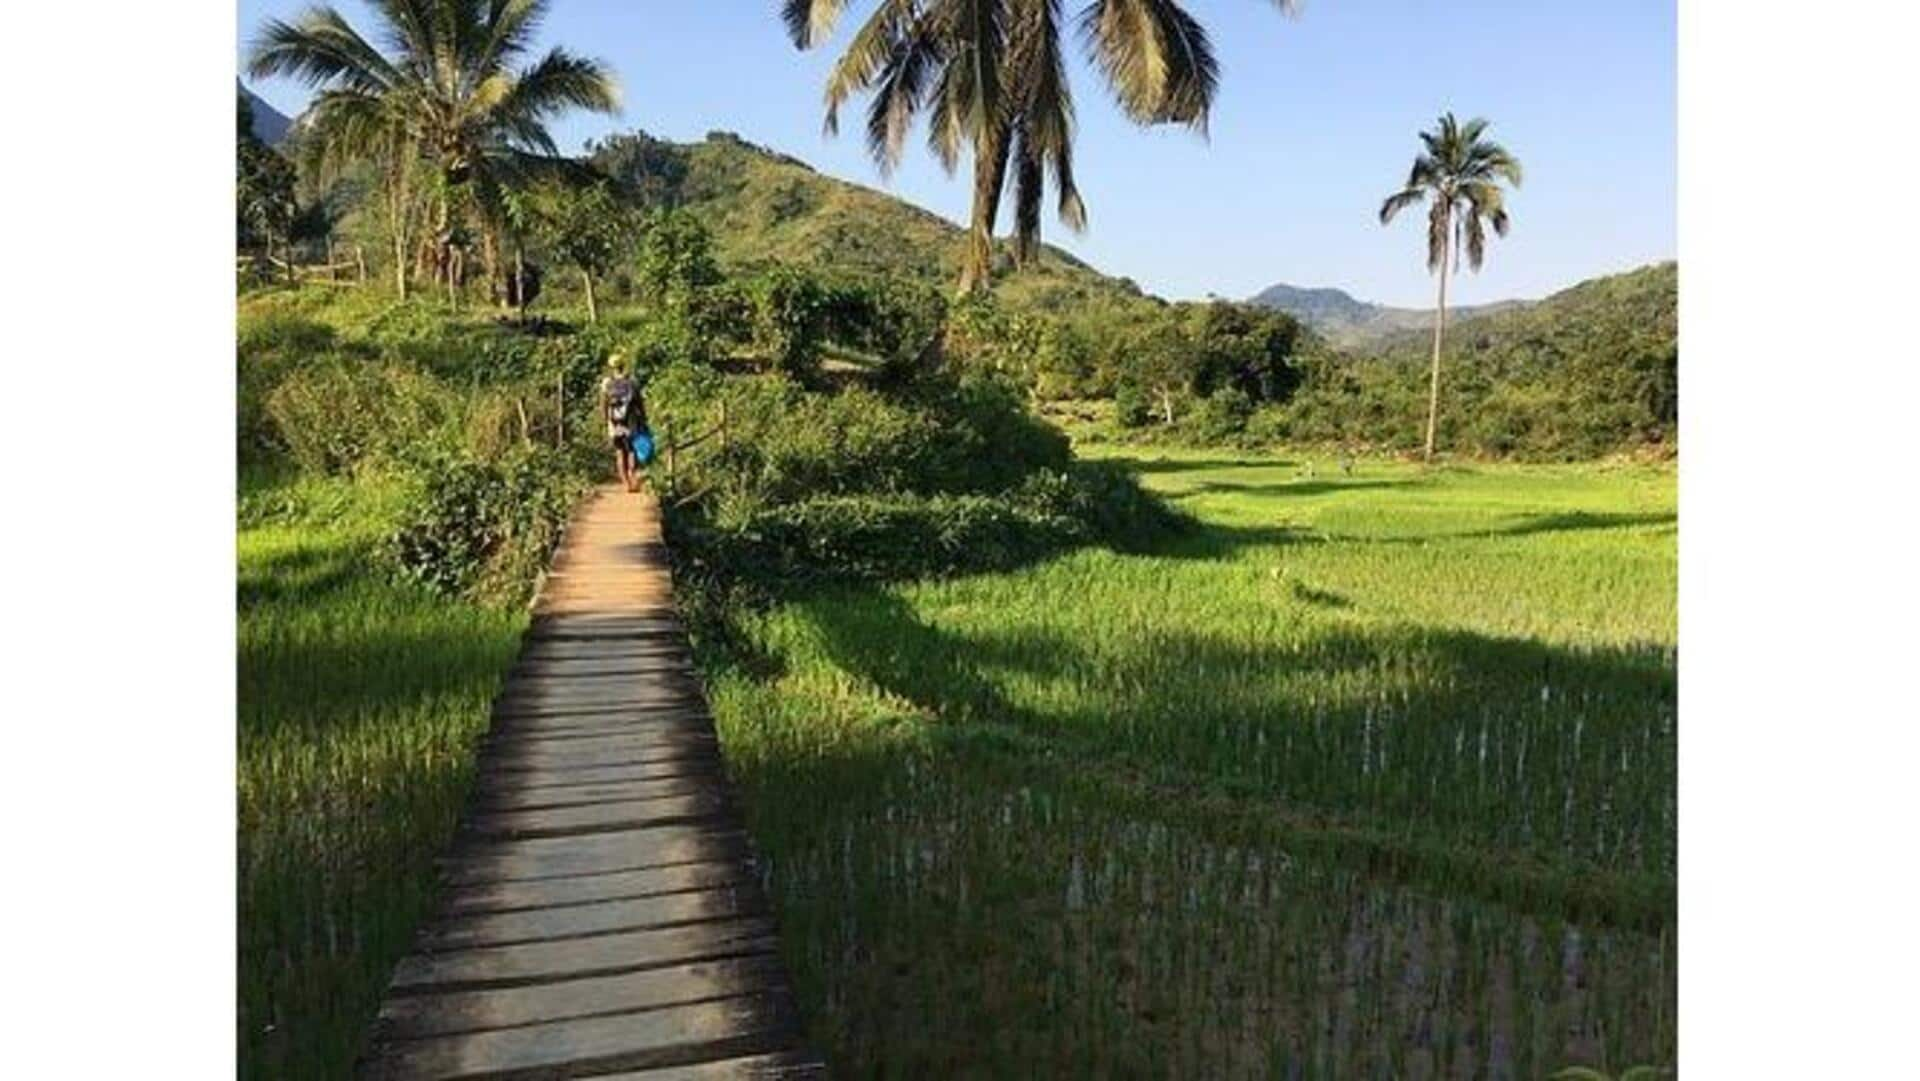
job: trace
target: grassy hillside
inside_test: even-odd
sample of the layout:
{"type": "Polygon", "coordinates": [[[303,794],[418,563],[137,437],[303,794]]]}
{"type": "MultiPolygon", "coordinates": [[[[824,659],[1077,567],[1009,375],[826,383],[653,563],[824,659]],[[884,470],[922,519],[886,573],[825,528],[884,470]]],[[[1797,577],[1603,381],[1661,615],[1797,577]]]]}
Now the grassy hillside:
{"type": "MultiPolygon", "coordinates": [[[[1663,263],[1582,283],[1525,308],[1490,315],[1459,326],[1447,338],[1442,362],[1440,444],[1445,449],[1477,454],[1559,458],[1590,457],[1643,446],[1671,447],[1676,435],[1678,405],[1677,264],[1663,263]]],[[[1270,428],[1287,440],[1409,449],[1416,445],[1424,425],[1431,340],[1424,331],[1401,332],[1363,353],[1337,353],[1317,359],[1300,394],[1270,428]]]]}
{"type": "MultiPolygon", "coordinates": [[[[597,143],[590,157],[597,167],[659,202],[684,206],[712,229],[719,257],[731,268],[746,270],[774,262],[900,277],[944,288],[956,280],[965,231],[951,222],[895,196],[819,173],[799,160],[753,145],[729,133],[715,132],[701,143],[677,144],[636,133],[597,143]]],[[[1095,299],[1106,305],[1160,305],[1128,280],[1105,276],[1057,247],[1046,246],[1038,264],[1011,275],[1011,251],[1003,244],[998,258],[996,296],[1009,306],[1057,311],[1095,299]]]]}

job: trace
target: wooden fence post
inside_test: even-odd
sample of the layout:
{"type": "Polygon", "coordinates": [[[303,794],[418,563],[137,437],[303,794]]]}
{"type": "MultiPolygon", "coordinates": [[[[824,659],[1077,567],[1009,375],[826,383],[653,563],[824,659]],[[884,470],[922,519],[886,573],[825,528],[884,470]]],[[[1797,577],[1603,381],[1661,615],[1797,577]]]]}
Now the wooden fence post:
{"type": "Polygon", "coordinates": [[[356,243],[355,248],[359,284],[364,285],[367,279],[367,270],[363,246],[356,243]]]}

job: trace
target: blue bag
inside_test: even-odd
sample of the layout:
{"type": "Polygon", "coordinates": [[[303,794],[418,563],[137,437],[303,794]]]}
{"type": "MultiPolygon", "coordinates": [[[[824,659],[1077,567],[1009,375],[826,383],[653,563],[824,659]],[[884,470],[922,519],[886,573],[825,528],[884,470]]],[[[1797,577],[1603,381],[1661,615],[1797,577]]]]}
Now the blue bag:
{"type": "Polygon", "coordinates": [[[650,464],[655,455],[655,445],[650,433],[643,431],[633,433],[630,439],[630,445],[636,462],[641,465],[650,464]]]}

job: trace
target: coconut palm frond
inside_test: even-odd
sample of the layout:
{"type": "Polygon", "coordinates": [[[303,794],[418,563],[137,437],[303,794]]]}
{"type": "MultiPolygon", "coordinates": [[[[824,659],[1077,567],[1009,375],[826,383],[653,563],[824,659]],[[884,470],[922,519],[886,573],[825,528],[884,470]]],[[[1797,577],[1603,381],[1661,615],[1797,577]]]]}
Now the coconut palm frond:
{"type": "Polygon", "coordinates": [[[1083,12],[1079,25],[1091,56],[1126,113],[1138,123],[1180,122],[1204,131],[1218,80],[1218,64],[1204,28],[1174,0],[1095,0],[1083,12]]]}
{"type": "Polygon", "coordinates": [[[331,7],[317,7],[306,13],[297,25],[276,19],[268,21],[254,40],[249,53],[248,72],[253,79],[283,76],[315,86],[331,83],[359,90],[376,91],[391,88],[403,81],[403,76],[331,7]]]}
{"type": "Polygon", "coordinates": [[[924,101],[927,78],[932,67],[931,52],[922,39],[910,36],[900,39],[882,71],[869,108],[867,135],[869,150],[884,175],[890,174],[901,158],[907,134],[924,101]]]}
{"type": "Polygon", "coordinates": [[[1390,223],[1400,211],[1424,198],[1427,192],[1422,188],[1410,187],[1390,195],[1383,203],[1379,212],[1379,218],[1382,224],[1390,223]]]}
{"type": "Polygon", "coordinates": [[[501,114],[543,120],[574,109],[605,114],[617,113],[620,107],[618,86],[610,70],[598,60],[577,55],[555,46],[538,63],[520,73],[498,107],[501,114]]]}
{"type": "Polygon", "coordinates": [[[837,133],[839,108],[851,95],[872,88],[889,62],[897,62],[900,52],[915,32],[917,0],[887,0],[862,26],[830,72],[824,96],[827,109],[825,129],[829,135],[837,133]]]}
{"type": "Polygon", "coordinates": [[[798,48],[805,49],[813,47],[830,37],[840,15],[847,5],[846,0],[782,0],[781,15],[790,37],[798,48]]]}

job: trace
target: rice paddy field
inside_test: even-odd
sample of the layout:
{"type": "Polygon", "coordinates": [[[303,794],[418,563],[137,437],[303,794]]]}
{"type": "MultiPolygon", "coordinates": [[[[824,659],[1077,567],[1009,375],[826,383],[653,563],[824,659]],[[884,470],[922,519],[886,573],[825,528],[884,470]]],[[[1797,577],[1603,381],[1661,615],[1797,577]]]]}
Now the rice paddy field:
{"type": "Polygon", "coordinates": [[[846,1076],[1539,1077],[1573,1064],[1613,1071],[1675,1062],[1676,481],[1667,465],[1442,468],[1363,462],[1351,472],[1298,460],[1150,451],[1125,461],[1200,523],[1192,533],[1136,554],[1086,549],[1017,571],[936,583],[822,590],[737,619],[732,643],[699,642],[720,727],[782,922],[783,943],[818,1042],[846,1076]]]}
{"type": "Polygon", "coordinates": [[[452,602],[394,583],[371,566],[387,494],[378,483],[255,477],[242,484],[238,538],[238,695],[239,1059],[242,1078],[345,1078],[390,973],[432,902],[434,861],[452,835],[492,697],[517,648],[524,614],[452,602]]]}

